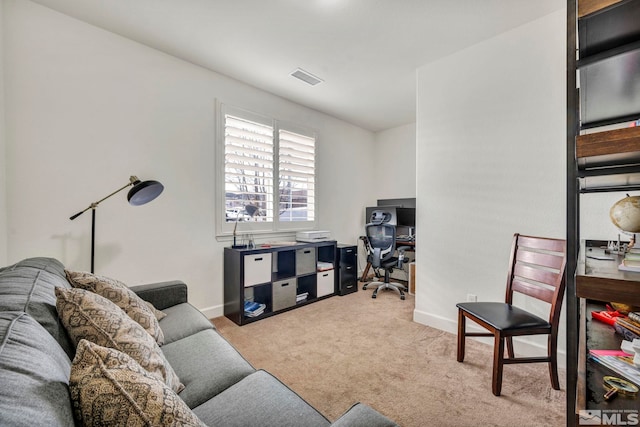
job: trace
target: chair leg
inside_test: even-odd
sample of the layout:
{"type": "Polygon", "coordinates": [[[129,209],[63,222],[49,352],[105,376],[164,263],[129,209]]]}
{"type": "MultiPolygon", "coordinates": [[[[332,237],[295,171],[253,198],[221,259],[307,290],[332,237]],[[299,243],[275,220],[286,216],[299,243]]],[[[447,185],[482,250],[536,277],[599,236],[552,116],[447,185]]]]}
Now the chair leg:
{"type": "Polygon", "coordinates": [[[513,359],[515,357],[514,354],[513,340],[512,337],[506,337],[505,340],[506,338],[507,353],[509,358],[513,359]]]}
{"type": "Polygon", "coordinates": [[[554,334],[550,335],[549,334],[548,343],[549,368],[551,383],[554,390],[560,390],[560,386],[559,382],[557,364],[557,337],[551,336],[554,334]]]}
{"type": "Polygon", "coordinates": [[[492,391],[495,396],[500,396],[501,392],[502,378],[503,371],[504,349],[504,340],[502,336],[497,333],[494,336],[494,359],[493,364],[492,387],[492,391]]]}
{"type": "Polygon", "coordinates": [[[458,326],[457,349],[457,362],[464,362],[465,352],[465,345],[466,323],[466,318],[463,313],[464,312],[459,308],[458,315],[458,326]]]}

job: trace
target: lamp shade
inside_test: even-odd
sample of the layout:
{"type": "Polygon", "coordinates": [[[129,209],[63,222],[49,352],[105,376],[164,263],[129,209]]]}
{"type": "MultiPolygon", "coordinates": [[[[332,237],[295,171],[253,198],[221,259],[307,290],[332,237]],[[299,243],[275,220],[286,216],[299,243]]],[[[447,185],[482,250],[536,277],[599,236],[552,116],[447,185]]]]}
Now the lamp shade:
{"type": "Polygon", "coordinates": [[[160,182],[153,180],[147,180],[149,181],[135,182],[133,188],[128,192],[127,199],[130,204],[134,206],[138,206],[143,205],[157,198],[164,190],[164,186],[160,182]]]}

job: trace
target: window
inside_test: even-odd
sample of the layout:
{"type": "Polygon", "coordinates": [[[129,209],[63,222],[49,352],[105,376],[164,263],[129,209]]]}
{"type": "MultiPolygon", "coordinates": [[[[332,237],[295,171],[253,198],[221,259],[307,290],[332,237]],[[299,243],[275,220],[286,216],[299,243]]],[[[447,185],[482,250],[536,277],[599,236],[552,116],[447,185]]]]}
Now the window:
{"type": "Polygon", "coordinates": [[[314,228],[316,216],[315,159],[315,147],[316,139],[314,133],[265,117],[223,105],[221,109],[221,131],[218,153],[220,158],[218,181],[225,184],[218,186],[220,211],[217,230],[218,235],[229,234],[238,226],[243,232],[274,232],[314,228]]]}
{"type": "Polygon", "coordinates": [[[315,138],[294,133],[280,128],[279,133],[279,221],[314,221],[315,215],[315,138]]]}

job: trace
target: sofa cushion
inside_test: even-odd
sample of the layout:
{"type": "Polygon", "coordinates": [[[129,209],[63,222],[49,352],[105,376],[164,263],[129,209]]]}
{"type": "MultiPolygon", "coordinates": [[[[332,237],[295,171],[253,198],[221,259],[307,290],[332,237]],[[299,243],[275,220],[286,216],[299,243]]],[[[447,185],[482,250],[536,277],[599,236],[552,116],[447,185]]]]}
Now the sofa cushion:
{"type": "Polygon", "coordinates": [[[129,356],[117,350],[100,346],[85,340],[81,340],[71,368],[70,389],[76,418],[81,425],[120,426],[205,426],[169,387],[156,377],[151,375],[129,356]]]}
{"type": "Polygon", "coordinates": [[[57,303],[58,313],[72,340],[76,344],[85,339],[105,347],[114,348],[128,354],[145,369],[162,380],[170,387],[177,392],[184,388],[176,374],[153,338],[142,327],[111,301],[97,294],[81,289],[68,289],[56,288],[57,303]]]}
{"type": "Polygon", "coordinates": [[[115,279],[97,275],[91,273],[65,270],[66,276],[72,287],[83,289],[96,293],[110,300],[123,310],[134,320],[142,326],[156,341],[161,346],[164,342],[164,336],[153,310],[148,307],[145,301],[138,296],[123,283],[115,279]]]}
{"type": "Polygon", "coordinates": [[[62,347],[71,359],[74,354],[74,348],[56,313],[56,299],[54,293],[54,287],[70,287],[65,277],[63,265],[57,260],[50,258],[30,258],[0,269],[0,311],[11,311],[26,312],[45,328],[62,347]]]}
{"type": "Polygon", "coordinates": [[[0,320],[0,425],[34,427],[73,426],[73,419],[68,384],[71,362],[64,351],[51,335],[28,314],[21,312],[1,312],[0,320]]]}
{"type": "Polygon", "coordinates": [[[350,409],[331,425],[331,427],[369,427],[373,426],[380,427],[398,427],[398,425],[372,408],[362,403],[357,403],[350,408],[350,409]]]}
{"type": "Polygon", "coordinates": [[[206,329],[215,329],[210,320],[201,312],[189,303],[182,303],[163,310],[168,315],[159,322],[161,328],[162,328],[165,339],[165,344],[173,342],[206,329]]]}
{"type": "Polygon", "coordinates": [[[329,421],[310,405],[272,375],[264,371],[257,371],[231,387],[194,409],[194,413],[206,424],[212,426],[238,427],[265,426],[294,427],[317,426],[329,426],[329,421]]]}
{"type": "Polygon", "coordinates": [[[207,329],[185,338],[163,346],[162,350],[186,388],[178,395],[192,408],[201,404],[255,371],[253,367],[221,336],[214,329],[207,329]]]}

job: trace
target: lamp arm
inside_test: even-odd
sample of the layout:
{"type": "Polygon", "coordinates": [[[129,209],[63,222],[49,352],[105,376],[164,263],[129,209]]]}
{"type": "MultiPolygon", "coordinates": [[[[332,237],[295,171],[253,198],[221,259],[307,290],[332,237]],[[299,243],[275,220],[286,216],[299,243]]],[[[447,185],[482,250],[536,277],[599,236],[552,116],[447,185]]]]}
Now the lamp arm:
{"type": "Polygon", "coordinates": [[[132,176],[129,183],[108,195],[101,199],[96,202],[92,203],[90,206],[83,210],[77,213],[70,217],[70,220],[73,220],[85,212],[90,209],[95,209],[98,205],[100,203],[105,200],[109,198],[137,182],[137,178],[132,176]]]}

